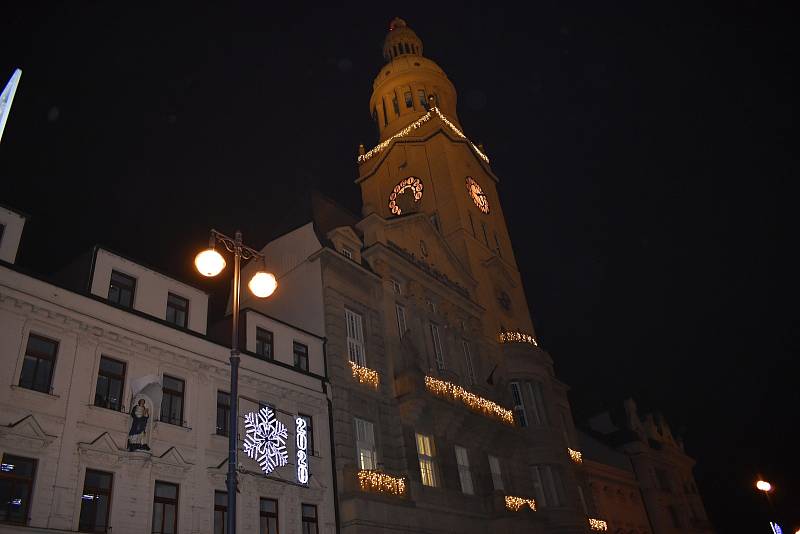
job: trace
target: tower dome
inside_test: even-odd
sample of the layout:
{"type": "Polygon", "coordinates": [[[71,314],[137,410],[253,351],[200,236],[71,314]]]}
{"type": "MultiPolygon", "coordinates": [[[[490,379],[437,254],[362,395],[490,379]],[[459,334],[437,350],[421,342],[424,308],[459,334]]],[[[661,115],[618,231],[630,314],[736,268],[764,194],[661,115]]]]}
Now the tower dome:
{"type": "Polygon", "coordinates": [[[396,18],[391,21],[383,46],[383,53],[386,63],[377,76],[373,84],[373,91],[370,101],[370,112],[379,129],[381,142],[390,137],[427,113],[431,106],[435,106],[454,123],[460,126],[456,111],[457,94],[455,88],[441,68],[433,61],[423,56],[423,42],[402,18],[396,18]]]}

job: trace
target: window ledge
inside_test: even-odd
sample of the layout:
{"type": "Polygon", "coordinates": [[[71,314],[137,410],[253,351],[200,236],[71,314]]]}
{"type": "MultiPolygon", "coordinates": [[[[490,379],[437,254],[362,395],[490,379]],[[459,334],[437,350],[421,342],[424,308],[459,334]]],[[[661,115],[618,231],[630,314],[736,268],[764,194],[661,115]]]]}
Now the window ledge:
{"type": "Polygon", "coordinates": [[[61,396],[51,393],[47,393],[27,388],[17,385],[11,385],[12,390],[20,391],[28,393],[44,398],[53,399],[57,399],[61,396]]]}
{"type": "Polygon", "coordinates": [[[126,419],[130,417],[130,414],[126,412],[120,410],[116,410],[92,404],[87,404],[88,408],[93,411],[96,411],[100,413],[110,413],[119,415],[125,417],[126,419]]]}
{"type": "Polygon", "coordinates": [[[163,425],[166,427],[179,429],[188,432],[192,430],[192,428],[191,427],[179,425],[159,420],[154,422],[154,426],[159,426],[163,425]]]}

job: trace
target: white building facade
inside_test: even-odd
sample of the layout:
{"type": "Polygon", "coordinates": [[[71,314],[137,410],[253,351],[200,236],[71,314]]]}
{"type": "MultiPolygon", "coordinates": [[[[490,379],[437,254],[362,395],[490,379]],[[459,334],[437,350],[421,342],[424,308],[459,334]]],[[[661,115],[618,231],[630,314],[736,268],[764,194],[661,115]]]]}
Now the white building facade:
{"type": "MultiPolygon", "coordinates": [[[[224,532],[228,431],[226,406],[230,406],[229,348],[206,336],[208,298],[205,293],[100,247],[93,252],[83,292],[28,274],[4,258],[0,263],[0,364],[3,370],[0,392],[0,533],[18,532],[23,525],[26,532],[199,533],[224,532]],[[160,407],[148,399],[147,448],[129,449],[130,409],[139,397],[133,389],[152,376],[163,386],[160,407]]],[[[335,533],[335,518],[324,338],[250,310],[244,310],[239,391],[239,485],[237,523],[241,533],[335,533]],[[287,463],[266,475],[258,463],[242,452],[245,414],[257,412],[267,407],[287,429],[285,442],[287,463]],[[298,426],[305,426],[305,469],[298,469],[298,426]]]]}

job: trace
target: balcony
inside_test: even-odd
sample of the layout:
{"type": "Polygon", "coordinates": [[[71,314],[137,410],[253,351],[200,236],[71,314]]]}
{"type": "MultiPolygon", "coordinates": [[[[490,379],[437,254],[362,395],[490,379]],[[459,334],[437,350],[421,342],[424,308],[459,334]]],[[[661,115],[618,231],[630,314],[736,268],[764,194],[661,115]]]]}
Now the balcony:
{"type": "Polygon", "coordinates": [[[361,366],[351,361],[350,363],[352,371],[352,375],[359,383],[371,386],[375,389],[377,389],[379,384],[379,375],[377,371],[366,367],[361,366]]]}

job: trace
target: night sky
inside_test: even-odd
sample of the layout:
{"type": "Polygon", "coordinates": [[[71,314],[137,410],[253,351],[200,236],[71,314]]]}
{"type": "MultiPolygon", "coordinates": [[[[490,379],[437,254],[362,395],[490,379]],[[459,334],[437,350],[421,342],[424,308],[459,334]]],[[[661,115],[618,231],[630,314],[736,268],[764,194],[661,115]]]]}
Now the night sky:
{"type": "Polygon", "coordinates": [[[570,385],[576,420],[633,395],[642,410],[661,410],[698,462],[695,473],[711,519],[720,532],[769,532],[762,499],[752,486],[759,473],[777,486],[774,498],[786,532],[800,528],[800,467],[797,460],[798,376],[790,362],[798,353],[796,290],[796,199],[789,193],[797,176],[797,151],[790,148],[798,89],[791,16],[761,3],[751,6],[592,1],[588,2],[535,2],[526,7],[412,2],[404,12],[370,3],[345,9],[275,6],[264,1],[209,8],[201,3],[63,3],[14,2],[4,6],[0,23],[0,84],[19,66],[24,71],[0,148],[0,202],[29,213],[19,264],[49,274],[98,242],[208,289],[190,265],[212,226],[229,233],[241,227],[249,244],[259,247],[292,223],[297,199],[313,186],[360,214],[356,159],[358,143],[375,146],[377,131],[367,109],[373,78],[383,64],[381,44],[392,16],[403,16],[424,42],[425,54],[441,65],[459,91],[459,117],[468,137],[484,144],[492,162],[539,339],[555,360],[558,377],[570,385]]]}

